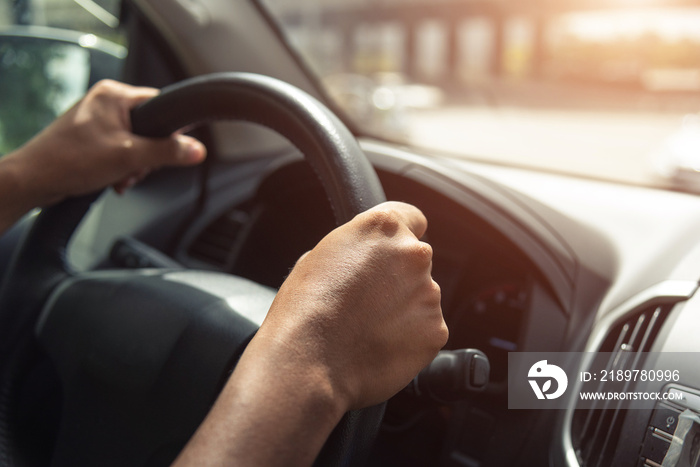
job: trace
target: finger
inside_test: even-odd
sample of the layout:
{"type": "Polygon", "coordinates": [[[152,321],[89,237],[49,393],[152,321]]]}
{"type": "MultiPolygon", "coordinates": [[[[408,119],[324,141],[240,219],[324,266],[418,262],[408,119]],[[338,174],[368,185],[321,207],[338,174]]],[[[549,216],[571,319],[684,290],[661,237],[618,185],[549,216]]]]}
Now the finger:
{"type": "Polygon", "coordinates": [[[160,93],[159,89],[148,87],[141,87],[133,86],[113,80],[104,80],[97,84],[107,89],[108,92],[116,98],[121,100],[129,109],[141,103],[154,97],[160,93]]]}
{"type": "Polygon", "coordinates": [[[151,171],[151,169],[149,168],[144,168],[137,172],[138,173],[133,174],[136,178],[138,182],[139,182],[145,178],[151,171]]]}
{"type": "Polygon", "coordinates": [[[390,201],[388,202],[382,203],[369,210],[380,210],[388,212],[398,217],[400,222],[403,224],[419,239],[424,235],[427,229],[428,225],[427,219],[419,209],[412,205],[406,203],[390,201]]]}
{"type": "Polygon", "coordinates": [[[133,186],[138,182],[138,178],[135,176],[130,176],[116,183],[112,186],[115,192],[121,195],[127,190],[133,186]]]}
{"type": "Polygon", "coordinates": [[[108,114],[119,119],[119,126],[128,130],[131,130],[130,117],[129,113],[132,108],[145,101],[154,97],[160,93],[159,89],[144,87],[136,87],[112,80],[105,79],[100,81],[93,86],[85,97],[85,101],[89,103],[88,107],[93,112],[100,112],[100,110],[111,109],[108,114]],[[116,108],[117,112],[113,112],[116,108]]]}
{"type": "Polygon", "coordinates": [[[309,250],[302,254],[296,262],[295,265],[300,263],[308,256],[311,251],[309,250]]]}
{"type": "Polygon", "coordinates": [[[182,166],[193,165],[202,162],[206,157],[206,149],[204,145],[194,138],[184,135],[174,135],[169,138],[144,138],[140,137],[134,138],[132,153],[132,169],[136,171],[143,169],[152,169],[159,168],[163,166],[182,166]]]}
{"type": "Polygon", "coordinates": [[[149,168],[143,168],[125,177],[111,186],[120,195],[124,193],[124,192],[143,180],[151,171],[149,168]]]}
{"type": "Polygon", "coordinates": [[[159,90],[152,88],[132,88],[127,91],[123,95],[125,99],[124,102],[128,110],[130,110],[142,103],[151,99],[157,96],[160,92],[159,90]]]}

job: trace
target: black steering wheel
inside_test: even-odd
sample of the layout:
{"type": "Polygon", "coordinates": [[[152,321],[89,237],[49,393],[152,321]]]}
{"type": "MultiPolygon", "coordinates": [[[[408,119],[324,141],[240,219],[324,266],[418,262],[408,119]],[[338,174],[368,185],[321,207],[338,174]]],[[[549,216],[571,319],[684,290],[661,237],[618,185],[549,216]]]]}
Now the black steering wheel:
{"type": "MultiPolygon", "coordinates": [[[[71,272],[65,260],[66,247],[75,229],[98,194],[71,199],[42,211],[18,248],[0,292],[0,466],[26,465],[18,438],[16,406],[29,371],[44,351],[53,363],[62,385],[62,412],[51,465],[167,465],[175,458],[205,415],[257,327],[246,315],[265,312],[275,291],[235,276],[191,271],[148,270],[71,272]]],[[[185,126],[212,120],[245,120],[272,128],[293,143],[304,155],[322,182],[339,224],[386,199],[377,176],[349,130],[321,103],[297,88],[271,78],[246,73],[223,73],[194,78],[170,87],[132,112],[133,132],[144,136],[164,137],[185,126]]],[[[347,413],[324,447],[316,465],[354,465],[364,461],[382,419],[383,405],[347,413]]]]}

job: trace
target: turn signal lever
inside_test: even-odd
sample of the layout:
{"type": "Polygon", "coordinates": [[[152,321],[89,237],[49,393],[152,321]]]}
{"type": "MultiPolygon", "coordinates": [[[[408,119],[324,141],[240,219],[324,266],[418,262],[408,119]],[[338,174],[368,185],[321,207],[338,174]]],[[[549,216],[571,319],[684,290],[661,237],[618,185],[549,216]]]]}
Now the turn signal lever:
{"type": "Polygon", "coordinates": [[[405,391],[416,396],[428,397],[440,403],[455,402],[467,398],[471,393],[482,391],[489,381],[490,366],[489,361],[485,354],[479,350],[473,349],[459,349],[461,350],[440,351],[433,361],[417,375],[407,387],[405,391]]]}

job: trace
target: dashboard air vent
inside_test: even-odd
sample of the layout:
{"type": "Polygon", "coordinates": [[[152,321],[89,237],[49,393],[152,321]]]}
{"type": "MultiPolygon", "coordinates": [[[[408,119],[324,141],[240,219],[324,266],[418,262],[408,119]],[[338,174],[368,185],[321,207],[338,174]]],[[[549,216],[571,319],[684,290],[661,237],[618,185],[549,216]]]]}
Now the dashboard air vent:
{"type": "Polygon", "coordinates": [[[223,271],[234,248],[235,243],[244,226],[248,223],[249,215],[243,211],[233,210],[221,216],[204,229],[191,244],[188,250],[188,254],[193,258],[208,264],[223,271]]]}
{"type": "MultiPolygon", "coordinates": [[[[579,463],[583,467],[610,466],[624,419],[623,401],[600,400],[590,409],[577,409],[574,414],[572,425],[572,439],[579,463]]],[[[672,305],[650,307],[629,317],[611,329],[599,350],[604,359],[596,361],[596,367],[610,371],[639,369],[642,365],[642,353],[649,351],[664,321],[670,312],[672,305]]],[[[599,382],[598,391],[625,391],[630,383],[610,382],[599,382]]]]}

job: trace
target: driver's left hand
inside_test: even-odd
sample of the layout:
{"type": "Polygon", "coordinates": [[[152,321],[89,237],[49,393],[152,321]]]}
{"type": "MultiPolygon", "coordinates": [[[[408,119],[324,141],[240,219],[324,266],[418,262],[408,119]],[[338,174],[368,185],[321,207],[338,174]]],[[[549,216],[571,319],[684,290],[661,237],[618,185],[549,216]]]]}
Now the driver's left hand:
{"type": "Polygon", "coordinates": [[[206,157],[206,149],[202,143],[193,138],[179,134],[164,139],[152,139],[136,136],[131,131],[129,112],[136,105],[157,95],[159,91],[153,88],[135,87],[109,80],[105,80],[96,84],[77,104],[22,147],[4,157],[0,162],[0,168],[8,193],[2,193],[12,199],[12,213],[1,213],[0,231],[5,228],[30,209],[55,203],[65,198],[89,193],[111,185],[120,193],[151,171],[166,165],[190,165],[200,163],[206,157]]]}

